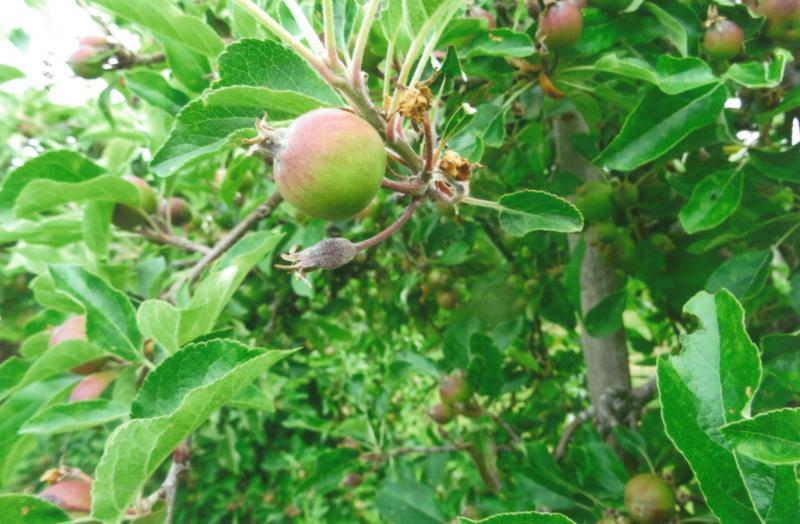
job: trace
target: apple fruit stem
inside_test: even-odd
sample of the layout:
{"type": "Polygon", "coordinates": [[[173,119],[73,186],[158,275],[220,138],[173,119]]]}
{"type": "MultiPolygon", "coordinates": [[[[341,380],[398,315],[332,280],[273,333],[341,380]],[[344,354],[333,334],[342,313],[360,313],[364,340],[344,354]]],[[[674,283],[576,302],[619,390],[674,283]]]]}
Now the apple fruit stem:
{"type": "Polygon", "coordinates": [[[397,181],[386,178],[384,178],[381,183],[381,187],[400,193],[412,195],[416,196],[420,196],[425,193],[425,185],[422,183],[397,181]]]}
{"type": "Polygon", "coordinates": [[[401,227],[413,216],[420,204],[422,199],[419,197],[412,199],[412,201],[397,220],[381,232],[365,240],[355,244],[357,250],[360,251],[370,248],[384,241],[401,227]]]}

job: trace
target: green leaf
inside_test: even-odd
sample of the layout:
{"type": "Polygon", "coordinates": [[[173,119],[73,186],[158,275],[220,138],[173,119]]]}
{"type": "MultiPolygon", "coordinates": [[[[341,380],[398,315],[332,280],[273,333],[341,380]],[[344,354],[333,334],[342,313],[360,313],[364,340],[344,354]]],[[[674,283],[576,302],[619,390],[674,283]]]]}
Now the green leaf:
{"type": "Polygon", "coordinates": [[[678,216],[681,224],[687,233],[692,234],[717,227],[730,217],[738,208],[742,197],[744,184],[744,176],[742,171],[738,169],[731,169],[717,172],[702,179],[693,189],[690,199],[680,211],[678,216]]]}
{"type": "Polygon", "coordinates": [[[760,414],[753,418],[731,423],[721,428],[722,435],[738,452],[753,458],[759,461],[771,464],[794,464],[800,462],[800,408],[786,408],[760,414]]]}
{"type": "Polygon", "coordinates": [[[155,3],[149,0],[90,0],[95,4],[148,30],[161,39],[180,43],[196,52],[213,59],[224,49],[224,43],[214,30],[200,19],[183,13],[170,3],[162,2],[155,3]]]}
{"type": "Polygon", "coordinates": [[[134,94],[153,106],[158,108],[172,115],[177,115],[183,106],[189,102],[189,97],[181,91],[171,86],[163,76],[156,72],[144,69],[138,69],[125,73],[126,86],[134,94]]]}
{"type": "Polygon", "coordinates": [[[478,111],[467,103],[462,103],[450,116],[441,134],[441,140],[442,144],[446,144],[449,140],[449,139],[458,134],[469,126],[475,118],[478,111]]]}
{"type": "Polygon", "coordinates": [[[17,198],[14,210],[16,215],[22,217],[29,216],[62,204],[73,202],[92,201],[118,202],[138,207],[140,200],[139,192],[136,186],[123,178],[111,175],[104,175],[82,182],[60,182],[44,179],[35,180],[26,185],[17,198]]]}
{"type": "Polygon", "coordinates": [[[693,131],[714,123],[722,112],[727,97],[726,88],[718,83],[672,96],[666,96],[654,89],[649,91],[626,120],[622,130],[612,143],[603,151],[596,161],[608,168],[624,171],[632,170],[663,155],[693,131]]]}
{"type": "Polygon", "coordinates": [[[0,515],[2,515],[4,524],[49,524],[66,523],[72,520],[63,510],[47,501],[34,495],[22,494],[0,494],[0,515]]]}
{"type": "Polygon", "coordinates": [[[467,376],[470,384],[474,390],[483,395],[494,396],[500,394],[504,383],[502,371],[502,356],[494,342],[486,335],[478,333],[472,336],[470,340],[470,353],[472,357],[468,369],[467,376]]]}
{"type": "Polygon", "coordinates": [[[264,373],[273,365],[289,355],[293,351],[270,351],[251,349],[233,340],[216,340],[190,344],[166,359],[148,376],[133,402],[131,409],[131,420],[118,427],[107,440],[103,455],[97,467],[92,492],[92,516],[105,522],[116,523],[121,522],[128,507],[149,478],[182,440],[203,424],[206,419],[242,388],[264,373]]]}
{"type": "Polygon", "coordinates": [[[792,54],[784,49],[779,48],[775,50],[775,59],[767,63],[757,62],[734,63],[727,71],[725,76],[729,79],[751,89],[762,89],[773,88],[777,86],[781,83],[786,65],[793,60],[792,54]]]}
{"type": "Polygon", "coordinates": [[[601,71],[648,82],[656,86],[664,92],[672,95],[677,94],[711,84],[720,82],[708,65],[701,59],[694,57],[679,58],[668,55],[660,55],[656,67],[637,57],[627,57],[621,58],[613,53],[603,56],[595,63],[594,67],[601,71]]]}
{"type": "Polygon", "coordinates": [[[773,253],[769,250],[749,252],[737,255],[721,264],[710,276],[706,285],[706,290],[713,293],[725,288],[739,299],[746,299],[755,295],[763,289],[769,273],[773,253]]]}
{"type": "Polygon", "coordinates": [[[66,264],[50,265],[50,270],[56,289],[66,294],[83,307],[87,316],[87,336],[92,343],[111,353],[133,362],[143,361],[142,348],[143,340],[136,323],[136,313],[127,296],[109,285],[101,278],[86,271],[78,265],[66,264]]]}
{"type": "Polygon", "coordinates": [[[140,330],[145,337],[153,339],[163,347],[170,354],[178,350],[179,346],[178,339],[178,333],[180,318],[180,312],[170,304],[161,300],[147,300],[142,303],[137,312],[137,319],[140,330]]]}
{"type": "Polygon", "coordinates": [[[763,174],[774,179],[792,182],[800,182],[800,173],[796,167],[800,162],[800,143],[782,152],[775,152],[752,149],[748,151],[750,159],[754,166],[763,174]]]}
{"type": "Polygon", "coordinates": [[[82,228],[84,223],[80,218],[68,216],[57,216],[34,220],[16,220],[0,226],[0,243],[25,242],[31,244],[40,244],[58,247],[80,241],[83,236],[82,228]]]}
{"type": "Polygon", "coordinates": [[[17,390],[35,382],[41,381],[63,373],[76,366],[101,357],[105,355],[103,351],[84,341],[78,340],[68,340],[48,349],[32,362],[24,364],[18,361],[14,364],[10,364],[8,368],[4,365],[0,370],[4,376],[4,382],[9,383],[16,378],[16,382],[10,385],[9,389],[0,389],[0,400],[17,390]]]}
{"type": "Polygon", "coordinates": [[[583,218],[575,206],[563,199],[547,192],[535,190],[526,190],[502,196],[497,203],[468,197],[463,200],[464,203],[499,210],[499,219],[502,226],[508,233],[517,236],[521,236],[533,231],[579,232],[583,227],[583,218]]]}
{"type": "Polygon", "coordinates": [[[25,73],[15,67],[3,64],[0,64],[0,84],[13,80],[26,77],[25,73]]]}
{"type": "Polygon", "coordinates": [[[2,186],[0,186],[0,220],[6,220],[10,217],[14,202],[21,191],[30,182],[37,179],[46,179],[61,182],[82,182],[97,177],[106,171],[76,152],[63,150],[47,152],[27,162],[9,174],[2,178],[2,186]]]}
{"type": "Polygon", "coordinates": [[[270,40],[243,39],[228,46],[225,51],[219,58],[219,72],[220,80],[215,84],[215,88],[240,85],[267,88],[275,91],[294,92],[319,101],[324,105],[337,106],[342,104],[342,100],[324,80],[301,58],[291,50],[277,42],[270,40]]]}
{"type": "Polygon", "coordinates": [[[627,295],[626,290],[622,288],[606,296],[601,300],[585,315],[584,324],[588,333],[594,337],[605,337],[610,335],[623,327],[623,313],[625,309],[627,300],[627,295]]]}
{"type": "Polygon", "coordinates": [[[99,201],[93,201],[87,205],[84,213],[83,228],[83,237],[87,247],[95,253],[104,256],[108,253],[108,248],[111,238],[110,226],[115,205],[113,202],[99,201]]]}
{"type": "Polygon", "coordinates": [[[167,177],[191,162],[206,158],[234,145],[239,145],[238,139],[255,135],[254,121],[267,113],[272,121],[292,118],[322,106],[322,102],[294,92],[247,86],[223,87],[208,93],[186,106],[179,114],[167,140],[158,151],[151,162],[151,167],[157,175],[167,177]]]}
{"type": "Polygon", "coordinates": [[[183,344],[212,331],[217,320],[223,309],[252,268],[270,254],[275,249],[283,234],[264,231],[250,234],[240,240],[216,263],[209,274],[198,286],[187,307],[181,311],[178,332],[178,345],[183,344]]]}
{"type": "Polygon", "coordinates": [[[104,399],[93,399],[84,401],[53,405],[30,418],[19,431],[22,434],[30,433],[43,434],[51,434],[78,431],[122,419],[128,416],[129,407],[124,404],[104,399]]]}
{"type": "Polygon", "coordinates": [[[409,480],[394,482],[387,482],[383,484],[377,494],[375,503],[383,519],[394,524],[444,524],[446,520],[436,501],[434,492],[430,487],[409,480]]]}
{"type": "Polygon", "coordinates": [[[699,318],[701,328],[683,338],[683,351],[676,355],[659,357],[657,369],[658,387],[666,433],[687,460],[695,474],[710,509],[722,522],[737,524],[790,522],[800,511],[797,483],[793,469],[786,466],[773,467],[761,464],[731,450],[720,434],[720,427],[742,419],[759,385],[761,372],[758,350],[744,330],[744,311],[733,295],[724,290],[716,295],[700,292],[686,304],[685,311],[699,318]]]}
{"type": "Polygon", "coordinates": [[[66,388],[70,387],[77,381],[77,377],[71,376],[62,376],[30,384],[15,393],[0,405],[0,473],[0,488],[8,481],[8,476],[20,465],[18,461],[20,457],[13,453],[15,446],[19,443],[21,438],[32,438],[18,435],[18,431],[24,423],[54,399],[58,399],[66,394],[66,388]]]}
{"type": "Polygon", "coordinates": [[[518,513],[507,513],[499,514],[477,521],[462,517],[458,517],[460,523],[489,524],[574,524],[573,520],[561,514],[532,512],[522,512],[518,513]]]}
{"type": "Polygon", "coordinates": [[[688,35],[685,28],[680,21],[667,11],[661,7],[651,2],[647,2],[642,6],[651,12],[666,30],[667,39],[671,42],[682,56],[687,56],[688,52],[688,35]]]}
{"type": "Polygon", "coordinates": [[[529,36],[525,33],[517,32],[507,28],[499,28],[479,33],[462,52],[462,56],[470,58],[480,56],[511,57],[524,57],[532,55],[535,50],[533,42],[529,36]]]}

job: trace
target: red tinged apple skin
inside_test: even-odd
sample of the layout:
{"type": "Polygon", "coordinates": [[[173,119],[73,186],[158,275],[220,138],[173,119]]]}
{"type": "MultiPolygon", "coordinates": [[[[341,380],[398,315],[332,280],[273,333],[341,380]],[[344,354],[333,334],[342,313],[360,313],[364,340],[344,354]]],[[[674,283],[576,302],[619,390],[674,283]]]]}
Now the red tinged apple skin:
{"type": "Polygon", "coordinates": [[[552,5],[546,10],[541,18],[540,27],[540,32],[545,38],[544,42],[549,49],[556,50],[570,47],[578,41],[581,35],[583,28],[583,17],[579,7],[570,1],[563,0],[552,5]]]}
{"type": "Polygon", "coordinates": [[[278,191],[291,206],[313,217],[329,220],[342,220],[352,217],[367,206],[378,191],[386,168],[386,155],[381,137],[368,123],[356,115],[337,109],[318,109],[305,114],[295,120],[285,133],[274,161],[274,175],[278,191]]]}
{"type": "Polygon", "coordinates": [[[452,404],[459,402],[464,402],[469,399],[471,393],[470,388],[462,371],[446,376],[441,380],[439,390],[441,400],[445,403],[452,404]]]}
{"type": "Polygon", "coordinates": [[[87,35],[79,39],[79,45],[89,47],[104,48],[109,47],[110,43],[106,37],[102,35],[87,35]]]}
{"type": "Polygon", "coordinates": [[[62,342],[70,340],[86,340],[86,315],[78,315],[67,319],[60,325],[54,329],[49,340],[49,346],[53,347],[62,342]]]}
{"type": "Polygon", "coordinates": [[[177,226],[182,226],[190,222],[192,218],[192,213],[186,201],[178,197],[170,197],[169,199],[162,201],[159,210],[161,217],[165,220],[169,220],[172,225],[177,226]]]}
{"type": "Polygon", "coordinates": [[[106,388],[116,377],[116,371],[103,371],[89,375],[82,379],[72,391],[69,398],[69,402],[74,402],[88,400],[92,400],[98,398],[106,388]]]}
{"type": "Polygon", "coordinates": [[[99,55],[105,53],[105,51],[89,46],[81,46],[68,57],[67,63],[76,75],[81,78],[88,79],[93,79],[98,78],[105,73],[103,66],[104,60],[99,59],[99,55]]]}
{"type": "Polygon", "coordinates": [[[760,10],[767,20],[766,35],[778,43],[794,47],[800,45],[800,0],[762,0],[760,10]]]}
{"type": "Polygon", "coordinates": [[[126,230],[133,230],[146,222],[146,215],[151,215],[157,211],[157,201],[155,193],[151,187],[141,178],[134,176],[126,175],[123,178],[137,186],[140,197],[140,206],[138,209],[122,204],[117,204],[114,209],[112,221],[116,226],[126,230]]]}
{"type": "Polygon", "coordinates": [[[728,20],[723,20],[715,23],[706,30],[704,37],[704,47],[709,55],[714,58],[723,59],[730,59],[739,55],[743,51],[745,35],[741,28],[736,24],[728,20]]]}
{"type": "Polygon", "coordinates": [[[56,505],[69,512],[79,512],[88,513],[91,509],[91,483],[83,480],[65,480],[49,486],[39,493],[39,497],[56,505]]]}

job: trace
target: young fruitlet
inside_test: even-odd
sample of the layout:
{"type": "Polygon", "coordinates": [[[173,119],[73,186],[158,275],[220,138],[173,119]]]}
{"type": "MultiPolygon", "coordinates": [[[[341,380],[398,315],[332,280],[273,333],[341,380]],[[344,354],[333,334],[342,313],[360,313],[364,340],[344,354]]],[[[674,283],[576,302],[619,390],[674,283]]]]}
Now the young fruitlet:
{"type": "Polygon", "coordinates": [[[75,512],[88,513],[91,509],[91,483],[83,480],[65,480],[49,486],[39,493],[39,497],[60,507],[66,511],[71,512],[75,512]]]}
{"type": "MultiPolygon", "coordinates": [[[[54,329],[49,340],[49,346],[53,347],[62,342],[73,340],[79,340],[86,341],[86,315],[78,315],[67,319],[61,325],[54,329]]],[[[99,371],[107,363],[109,359],[104,357],[86,362],[70,369],[70,372],[80,375],[87,375],[99,371]]]]}
{"type": "Polygon", "coordinates": [[[156,212],[157,206],[157,200],[154,192],[147,182],[137,176],[126,175],[123,178],[137,186],[139,191],[140,205],[137,209],[123,204],[117,204],[114,209],[112,219],[113,224],[122,229],[129,230],[133,230],[147,222],[147,215],[151,215],[156,212]]]}
{"type": "Polygon", "coordinates": [[[305,114],[294,121],[282,136],[275,152],[274,173],[278,191],[289,204],[311,216],[328,220],[342,220],[352,217],[368,205],[379,189],[386,167],[386,155],[381,137],[366,121],[351,113],[337,109],[318,109],[305,114]]]}
{"type": "Polygon", "coordinates": [[[442,402],[452,405],[458,402],[464,402],[468,400],[471,394],[470,388],[467,382],[463,372],[456,372],[443,378],[440,383],[439,391],[442,402]]]}
{"type": "Polygon", "coordinates": [[[438,305],[442,308],[446,309],[451,310],[456,308],[458,304],[458,295],[451,291],[443,290],[439,290],[436,295],[436,301],[438,305]]]}
{"type": "Polygon", "coordinates": [[[106,388],[114,379],[117,373],[115,371],[109,370],[91,374],[87,376],[77,384],[70,394],[69,401],[72,402],[87,400],[92,400],[98,398],[106,388]]]}
{"type": "Polygon", "coordinates": [[[591,223],[606,221],[611,217],[614,211],[613,198],[613,189],[608,185],[601,181],[591,181],[578,188],[575,203],[578,208],[586,220],[591,223]]]}
{"type": "Polygon", "coordinates": [[[652,474],[639,474],[630,479],[625,488],[624,495],[625,505],[631,518],[638,524],[664,524],[672,517],[676,500],[672,489],[666,482],[656,475],[652,474]]]}
{"type": "Polygon", "coordinates": [[[429,415],[438,425],[444,425],[452,421],[455,415],[454,409],[452,405],[445,403],[436,403],[429,411],[429,415]]]}
{"type": "Polygon", "coordinates": [[[67,60],[67,63],[76,75],[81,78],[88,79],[94,79],[103,75],[106,71],[104,66],[113,53],[114,47],[105,36],[99,35],[90,35],[81,38],[79,41],[79,48],[71,54],[67,60]]]}
{"type": "Polygon", "coordinates": [[[359,474],[354,472],[350,472],[342,479],[342,485],[349,488],[356,488],[362,484],[363,480],[362,476],[359,474]]]}
{"type": "Polygon", "coordinates": [[[570,1],[566,0],[561,0],[546,9],[541,17],[539,31],[544,38],[544,42],[548,49],[555,50],[567,48],[575,44],[580,38],[583,28],[583,17],[579,7],[570,1]]]}
{"type": "Polygon", "coordinates": [[[593,7],[597,7],[614,13],[622,11],[629,6],[632,0],[590,0],[589,4],[593,7]]]}
{"type": "Polygon", "coordinates": [[[761,3],[761,12],[765,17],[767,21],[767,26],[766,33],[768,37],[780,44],[794,47],[800,44],[800,0],[763,0],[761,3]]]}
{"type": "Polygon", "coordinates": [[[170,197],[170,198],[161,202],[159,212],[162,218],[168,221],[175,226],[182,226],[190,222],[192,218],[192,213],[186,201],[178,197],[170,197]]]}
{"type": "Polygon", "coordinates": [[[716,59],[725,60],[734,58],[742,52],[744,45],[744,31],[735,23],[726,19],[719,19],[711,24],[706,30],[703,42],[704,47],[709,56],[716,59]]]}
{"type": "Polygon", "coordinates": [[[636,185],[627,181],[623,181],[614,188],[614,193],[613,198],[616,205],[622,209],[628,209],[637,204],[639,197],[638,189],[636,185]]]}

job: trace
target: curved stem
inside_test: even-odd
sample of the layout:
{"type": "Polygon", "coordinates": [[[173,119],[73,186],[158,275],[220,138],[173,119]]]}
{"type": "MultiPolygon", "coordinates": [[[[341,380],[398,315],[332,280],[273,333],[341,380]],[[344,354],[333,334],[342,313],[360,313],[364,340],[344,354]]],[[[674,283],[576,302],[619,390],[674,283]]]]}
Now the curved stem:
{"type": "Polygon", "coordinates": [[[323,9],[324,29],[324,37],[328,60],[329,65],[336,71],[341,70],[342,64],[339,58],[337,51],[333,13],[333,5],[332,0],[323,0],[322,5],[323,9]]]}
{"type": "Polygon", "coordinates": [[[397,192],[419,196],[424,192],[425,185],[420,183],[396,181],[390,179],[384,178],[381,183],[381,187],[397,192]]]}
{"type": "Polygon", "coordinates": [[[297,4],[296,0],[284,0],[284,3],[291,12],[293,17],[300,28],[304,38],[315,53],[320,56],[324,56],[325,48],[322,42],[317,35],[301,7],[297,4]]]}
{"type": "Polygon", "coordinates": [[[355,43],[351,66],[350,76],[352,84],[359,90],[363,89],[363,81],[361,67],[364,54],[370,30],[374,21],[377,11],[380,6],[380,0],[370,0],[365,12],[365,17],[362,23],[355,43]]]}
{"type": "Polygon", "coordinates": [[[404,211],[402,215],[391,225],[381,232],[370,238],[355,244],[356,249],[359,251],[372,247],[384,241],[407,222],[413,215],[421,203],[421,198],[415,198],[404,211]]]}
{"type": "Polygon", "coordinates": [[[335,83],[336,79],[333,73],[317,55],[305,46],[286,30],[274,19],[257,5],[250,0],[232,0],[249,13],[287,45],[294,50],[320,73],[326,81],[332,84],[335,83]]]}

